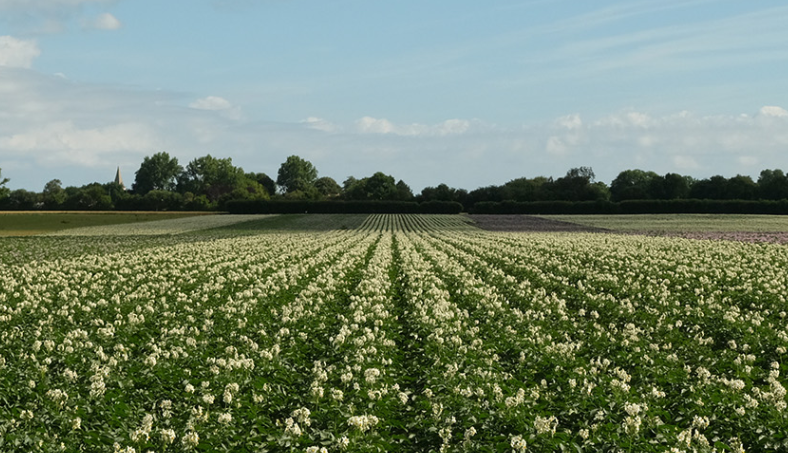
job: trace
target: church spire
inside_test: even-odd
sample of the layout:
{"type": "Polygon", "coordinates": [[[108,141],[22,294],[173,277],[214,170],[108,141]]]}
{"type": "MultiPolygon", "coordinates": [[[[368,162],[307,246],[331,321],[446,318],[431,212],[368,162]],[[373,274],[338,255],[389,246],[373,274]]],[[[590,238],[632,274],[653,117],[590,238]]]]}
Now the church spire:
{"type": "Polygon", "coordinates": [[[118,166],[114,182],[117,184],[119,184],[124,190],[126,189],[121,175],[120,169],[118,166]]]}

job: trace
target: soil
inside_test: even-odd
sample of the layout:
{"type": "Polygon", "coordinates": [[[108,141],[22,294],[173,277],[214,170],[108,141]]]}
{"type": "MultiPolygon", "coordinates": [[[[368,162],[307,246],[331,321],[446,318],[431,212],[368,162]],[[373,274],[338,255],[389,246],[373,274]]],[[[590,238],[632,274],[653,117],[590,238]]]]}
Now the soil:
{"type": "MultiPolygon", "coordinates": [[[[469,215],[468,217],[474,222],[475,226],[483,230],[509,232],[585,232],[616,233],[613,230],[598,228],[567,222],[526,215],[469,215]]],[[[738,242],[788,244],[788,232],[763,232],[759,233],[747,232],[688,232],[682,233],[678,232],[672,233],[643,231],[641,232],[619,232],[619,234],[626,234],[681,237],[692,239],[733,241],[738,242]]]]}
{"type": "Polygon", "coordinates": [[[531,232],[610,232],[610,230],[543,218],[529,215],[468,215],[478,228],[490,231],[531,232]]]}

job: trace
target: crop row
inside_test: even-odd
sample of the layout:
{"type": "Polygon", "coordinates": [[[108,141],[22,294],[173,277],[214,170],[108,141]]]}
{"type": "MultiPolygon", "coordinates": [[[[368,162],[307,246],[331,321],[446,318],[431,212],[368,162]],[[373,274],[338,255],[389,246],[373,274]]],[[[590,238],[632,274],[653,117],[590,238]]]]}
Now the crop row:
{"type": "MultiPolygon", "coordinates": [[[[0,450],[7,451],[420,451],[703,451],[786,449],[785,355],[788,344],[784,295],[788,293],[788,252],[781,246],[598,234],[496,234],[475,230],[457,216],[378,215],[369,217],[358,230],[194,238],[169,245],[160,238],[136,239],[140,244],[78,253],[70,246],[39,261],[10,260],[0,271],[0,450]]],[[[21,252],[37,243],[29,239],[14,246],[21,252]]]]}

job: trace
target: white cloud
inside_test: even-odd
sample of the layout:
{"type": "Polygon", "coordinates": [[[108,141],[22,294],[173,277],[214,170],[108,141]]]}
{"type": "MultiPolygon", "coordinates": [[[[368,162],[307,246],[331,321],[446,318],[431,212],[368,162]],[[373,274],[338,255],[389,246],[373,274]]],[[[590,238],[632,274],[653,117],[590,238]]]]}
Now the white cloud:
{"type": "Polygon", "coordinates": [[[300,123],[312,129],[324,132],[335,132],[339,131],[339,127],[335,124],[324,119],[317,117],[309,117],[300,123]]]}
{"type": "Polygon", "coordinates": [[[210,110],[215,111],[226,110],[232,108],[232,104],[224,98],[216,96],[210,96],[197,100],[188,105],[188,106],[195,109],[206,110],[210,110]]]}
{"type": "Polygon", "coordinates": [[[29,12],[40,11],[50,11],[65,8],[72,8],[81,6],[85,4],[91,4],[111,3],[113,0],[0,0],[0,11],[4,10],[7,11],[21,10],[29,12]]]}
{"type": "Polygon", "coordinates": [[[74,152],[80,152],[95,156],[106,153],[136,151],[144,151],[154,148],[156,141],[151,130],[146,125],[131,123],[122,123],[105,127],[89,128],[79,128],[69,121],[64,121],[40,125],[34,129],[0,138],[0,149],[13,149],[19,152],[32,152],[51,151],[57,153],[62,153],[63,158],[80,162],[79,158],[72,158],[74,152]]]}
{"type": "Polygon", "coordinates": [[[780,107],[776,106],[765,106],[760,109],[759,114],[766,117],[776,117],[781,118],[788,117],[788,111],[780,107]]]}
{"type": "Polygon", "coordinates": [[[583,122],[581,118],[578,114],[573,114],[560,117],[554,122],[559,127],[571,130],[579,129],[583,126],[583,122]]]}
{"type": "Polygon", "coordinates": [[[437,124],[429,125],[417,123],[405,124],[396,124],[386,119],[380,119],[366,116],[356,121],[356,130],[361,133],[366,134],[387,134],[403,136],[440,136],[459,135],[464,134],[470,131],[473,123],[467,120],[455,119],[447,120],[437,124]]]}
{"type": "Polygon", "coordinates": [[[189,107],[193,109],[217,112],[229,119],[238,120],[242,119],[242,113],[240,108],[234,105],[226,99],[218,96],[207,96],[207,97],[196,100],[189,104],[189,107]]]}
{"type": "Polygon", "coordinates": [[[702,116],[688,112],[658,114],[633,109],[600,116],[570,114],[523,126],[496,125],[473,119],[452,119],[434,122],[399,122],[369,116],[345,123],[315,116],[294,123],[255,122],[232,115],[240,109],[219,95],[186,100],[180,94],[87,84],[18,67],[0,67],[0,167],[11,182],[8,187],[40,190],[47,181],[58,177],[67,185],[80,185],[95,181],[110,181],[118,164],[126,175],[134,173],[145,156],[164,150],[184,163],[208,153],[230,158],[246,170],[274,174],[286,157],[295,154],[312,161],[322,174],[340,181],[351,175],[362,178],[381,170],[407,182],[414,189],[442,183],[471,190],[525,176],[562,176],[570,167],[593,166],[598,180],[608,182],[624,169],[640,168],[663,173],[674,172],[700,177],[752,172],[754,177],[763,168],[788,168],[788,120],[783,107],[754,108],[749,115],[702,116]]]}
{"type": "Polygon", "coordinates": [[[0,0],[0,24],[6,24],[12,30],[29,35],[62,33],[70,29],[75,25],[85,29],[116,30],[122,26],[121,22],[110,13],[104,13],[97,16],[89,11],[101,5],[110,5],[118,0],[0,0]]]}
{"type": "Polygon", "coordinates": [[[91,28],[101,30],[117,30],[121,28],[122,24],[116,17],[109,13],[103,13],[91,21],[86,22],[84,28],[91,28]]]}
{"type": "Polygon", "coordinates": [[[26,68],[31,67],[33,60],[39,56],[41,52],[35,41],[29,40],[23,40],[17,39],[11,36],[0,36],[0,66],[26,68]]]}

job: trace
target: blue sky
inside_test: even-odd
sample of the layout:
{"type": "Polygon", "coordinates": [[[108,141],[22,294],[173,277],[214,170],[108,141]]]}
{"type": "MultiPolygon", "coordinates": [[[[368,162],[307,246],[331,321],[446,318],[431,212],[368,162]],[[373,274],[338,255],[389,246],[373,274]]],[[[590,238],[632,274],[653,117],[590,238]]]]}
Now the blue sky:
{"type": "Polygon", "coordinates": [[[621,170],[635,168],[696,176],[748,174],[756,177],[763,168],[788,168],[788,5],[781,1],[685,0],[574,1],[554,0],[417,0],[45,0],[0,0],[0,167],[9,187],[40,191],[48,180],[59,178],[66,186],[110,181],[119,165],[129,186],[143,157],[165,150],[184,164],[199,156],[231,157],[237,166],[274,176],[287,155],[296,154],[313,162],[321,174],[341,182],[348,176],[363,177],[382,170],[410,184],[416,190],[441,183],[471,189],[526,176],[561,176],[571,167],[592,166],[599,180],[609,183],[621,170]]]}

